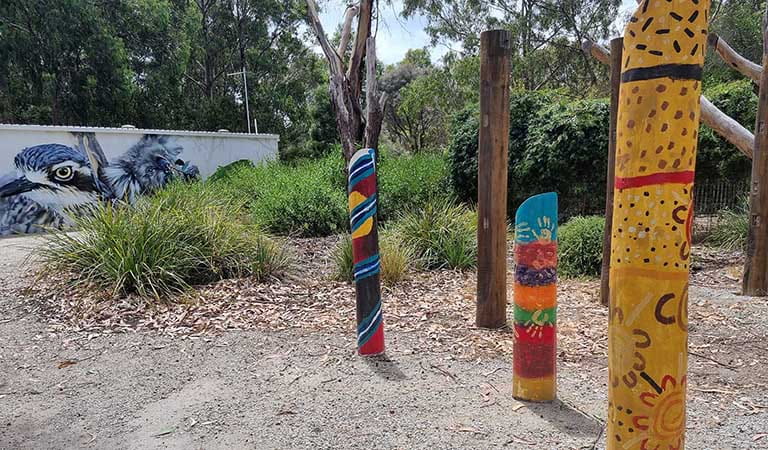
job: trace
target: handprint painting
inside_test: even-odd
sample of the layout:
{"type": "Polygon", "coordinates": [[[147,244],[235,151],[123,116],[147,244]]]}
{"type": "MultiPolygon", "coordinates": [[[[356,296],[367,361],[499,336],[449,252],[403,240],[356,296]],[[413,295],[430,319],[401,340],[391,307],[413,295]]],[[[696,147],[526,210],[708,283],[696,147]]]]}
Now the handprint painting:
{"type": "Polygon", "coordinates": [[[198,177],[199,171],[196,166],[180,158],[183,148],[170,137],[161,135],[144,135],[117,158],[108,160],[94,133],[72,133],[72,144],[56,143],[45,143],[20,149],[13,159],[13,172],[0,177],[0,235],[41,232],[48,228],[65,228],[72,225],[75,217],[86,212],[100,201],[126,201],[132,203],[141,195],[150,193],[175,179],[193,179],[198,177]]]}
{"type": "Polygon", "coordinates": [[[531,401],[550,401],[556,398],[556,318],[557,242],[557,193],[545,193],[528,198],[518,209],[515,218],[515,256],[514,315],[514,349],[513,394],[515,398],[531,401]]]}

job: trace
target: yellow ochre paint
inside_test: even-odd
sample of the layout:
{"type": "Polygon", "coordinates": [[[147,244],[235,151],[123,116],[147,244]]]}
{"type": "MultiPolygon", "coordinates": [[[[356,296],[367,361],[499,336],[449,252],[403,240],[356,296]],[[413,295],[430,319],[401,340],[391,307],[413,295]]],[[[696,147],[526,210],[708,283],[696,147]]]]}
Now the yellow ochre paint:
{"type": "Polygon", "coordinates": [[[706,0],[644,0],[638,7],[625,31],[617,128],[616,183],[610,268],[609,359],[609,396],[607,449],[642,449],[673,450],[684,448],[687,355],[687,312],[691,227],[693,216],[692,195],[700,112],[701,70],[704,60],[710,2],[706,0]]]}

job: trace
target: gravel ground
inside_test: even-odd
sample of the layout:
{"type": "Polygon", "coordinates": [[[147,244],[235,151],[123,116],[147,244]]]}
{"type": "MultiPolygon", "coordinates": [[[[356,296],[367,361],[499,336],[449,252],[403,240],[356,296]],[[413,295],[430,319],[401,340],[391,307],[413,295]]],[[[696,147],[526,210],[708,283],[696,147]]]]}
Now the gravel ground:
{"type": "MultiPolygon", "coordinates": [[[[441,333],[441,316],[429,317],[423,331],[391,323],[387,338],[388,358],[366,359],[355,357],[353,327],[268,329],[177,335],[154,331],[96,332],[68,330],[39,311],[32,313],[18,293],[31,282],[20,268],[35,240],[28,238],[0,239],[0,448],[483,448],[487,447],[569,449],[604,448],[606,374],[604,309],[568,292],[595,290],[596,283],[561,283],[561,348],[559,366],[559,401],[552,404],[522,404],[511,398],[510,333],[467,331],[482,343],[494,338],[500,342],[496,352],[461,353],[433,335],[441,333]]],[[[768,309],[766,301],[735,296],[739,257],[720,258],[705,254],[692,278],[688,449],[768,448],[768,309]]],[[[424,291],[416,288],[408,301],[418,302],[424,291]]],[[[459,329],[441,340],[463,339],[459,329]]],[[[389,322],[410,320],[395,315],[389,322]]],[[[464,276],[462,287],[475,282],[464,276]]]]}

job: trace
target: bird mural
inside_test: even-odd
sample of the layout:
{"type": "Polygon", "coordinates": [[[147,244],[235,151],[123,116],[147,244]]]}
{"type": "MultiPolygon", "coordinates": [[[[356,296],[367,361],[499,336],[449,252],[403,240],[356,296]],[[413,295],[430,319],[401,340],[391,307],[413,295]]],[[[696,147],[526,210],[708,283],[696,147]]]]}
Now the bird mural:
{"type": "Polygon", "coordinates": [[[59,144],[44,144],[26,148],[19,152],[14,159],[15,175],[0,176],[0,235],[41,232],[49,227],[64,228],[71,226],[76,215],[83,214],[100,201],[123,201],[134,203],[139,196],[150,193],[176,178],[188,180],[199,177],[199,170],[195,165],[178,158],[183,148],[177,145],[168,136],[146,135],[120,157],[108,162],[93,133],[77,133],[77,148],[59,144]]]}

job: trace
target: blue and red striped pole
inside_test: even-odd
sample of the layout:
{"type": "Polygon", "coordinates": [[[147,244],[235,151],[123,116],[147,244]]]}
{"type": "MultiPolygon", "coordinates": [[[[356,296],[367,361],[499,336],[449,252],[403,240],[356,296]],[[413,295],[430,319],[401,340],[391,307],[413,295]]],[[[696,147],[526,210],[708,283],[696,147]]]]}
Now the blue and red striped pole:
{"type": "Polygon", "coordinates": [[[369,356],[385,353],[381,297],[380,292],[380,263],[377,228],[377,185],[375,149],[361,149],[354,154],[349,163],[348,180],[349,205],[352,240],[353,270],[356,289],[357,330],[358,342],[358,354],[369,356]]]}

